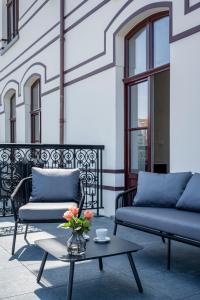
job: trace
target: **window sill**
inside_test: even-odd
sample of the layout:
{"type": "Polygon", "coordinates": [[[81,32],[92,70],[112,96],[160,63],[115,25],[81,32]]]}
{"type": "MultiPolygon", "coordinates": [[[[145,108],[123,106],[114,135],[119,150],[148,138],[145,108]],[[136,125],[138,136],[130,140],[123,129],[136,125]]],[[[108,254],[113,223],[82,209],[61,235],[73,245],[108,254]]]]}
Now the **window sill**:
{"type": "Polygon", "coordinates": [[[0,55],[4,55],[17,41],[19,38],[19,34],[17,34],[9,43],[5,45],[3,49],[0,51],[0,55]]]}

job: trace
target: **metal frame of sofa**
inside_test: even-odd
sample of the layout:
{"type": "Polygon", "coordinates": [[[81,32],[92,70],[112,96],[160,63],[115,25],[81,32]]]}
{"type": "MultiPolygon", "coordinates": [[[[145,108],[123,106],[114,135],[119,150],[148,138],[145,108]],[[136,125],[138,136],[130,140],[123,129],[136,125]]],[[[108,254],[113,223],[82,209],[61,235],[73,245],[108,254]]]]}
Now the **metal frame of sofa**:
{"type": "MultiPolygon", "coordinates": [[[[17,186],[11,196],[11,200],[14,217],[15,224],[14,229],[13,241],[12,246],[12,255],[14,254],[16,241],[17,231],[18,224],[26,224],[26,227],[24,235],[24,239],[26,240],[28,229],[28,225],[34,223],[53,223],[64,222],[63,216],[62,216],[58,219],[46,219],[24,220],[20,219],[19,214],[19,210],[20,208],[28,203],[31,195],[32,185],[32,177],[29,177],[22,179],[17,186]]],[[[69,201],[66,201],[67,204],[67,202],[73,202],[77,203],[77,207],[79,207],[79,217],[81,213],[84,203],[85,196],[84,193],[83,185],[80,179],[79,180],[79,189],[80,199],[73,199],[69,201]]],[[[65,202],[65,201],[59,201],[61,202],[65,202]]]]}
{"type": "MultiPolygon", "coordinates": [[[[115,222],[113,234],[116,235],[117,231],[117,226],[120,225],[127,227],[129,227],[135,229],[152,234],[159,236],[162,238],[163,242],[165,242],[165,237],[168,241],[167,246],[167,269],[170,270],[171,266],[171,240],[177,241],[183,243],[198,247],[200,247],[200,242],[192,239],[186,238],[185,237],[162,231],[161,231],[148,227],[132,223],[119,220],[115,217],[115,222]]],[[[125,191],[125,192],[120,193],[116,198],[115,206],[115,210],[116,210],[121,207],[130,206],[132,206],[132,203],[137,191],[137,187],[136,187],[125,191]]]]}

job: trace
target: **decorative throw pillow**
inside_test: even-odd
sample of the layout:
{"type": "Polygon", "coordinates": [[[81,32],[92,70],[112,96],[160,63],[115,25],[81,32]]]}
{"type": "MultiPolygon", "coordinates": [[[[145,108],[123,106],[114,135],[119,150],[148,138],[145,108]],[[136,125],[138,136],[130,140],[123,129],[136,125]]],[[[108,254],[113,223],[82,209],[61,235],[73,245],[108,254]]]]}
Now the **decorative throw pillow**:
{"type": "Polygon", "coordinates": [[[185,189],[185,190],[177,203],[176,207],[179,209],[193,211],[200,212],[200,175],[199,173],[195,173],[191,178],[188,183],[185,189]]]}
{"type": "Polygon", "coordinates": [[[191,176],[191,172],[177,173],[161,174],[146,172],[139,172],[137,193],[134,200],[134,206],[159,207],[175,207],[177,202],[182,194],[191,176]]]}
{"type": "Polygon", "coordinates": [[[80,173],[79,169],[48,169],[33,167],[32,170],[32,193],[30,201],[41,201],[45,202],[58,201],[65,201],[74,199],[78,199],[79,195],[79,179],[80,173]]]}

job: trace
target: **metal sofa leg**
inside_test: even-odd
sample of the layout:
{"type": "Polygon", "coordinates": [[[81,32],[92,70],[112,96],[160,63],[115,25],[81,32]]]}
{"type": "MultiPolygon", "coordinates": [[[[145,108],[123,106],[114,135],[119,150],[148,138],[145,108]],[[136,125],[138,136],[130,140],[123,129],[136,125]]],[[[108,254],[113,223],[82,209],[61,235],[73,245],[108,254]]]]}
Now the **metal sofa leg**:
{"type": "Polygon", "coordinates": [[[28,228],[29,224],[26,224],[26,226],[24,236],[24,240],[28,239],[27,238],[28,228]]]}
{"type": "Polygon", "coordinates": [[[115,222],[113,233],[113,235],[116,235],[117,229],[118,224],[116,223],[115,222]]]}
{"type": "Polygon", "coordinates": [[[15,222],[14,233],[13,238],[12,249],[12,253],[11,251],[12,255],[14,255],[15,249],[16,240],[17,232],[17,228],[18,224],[19,223],[15,222]]]}
{"type": "Polygon", "coordinates": [[[171,268],[171,240],[169,237],[168,239],[167,254],[167,269],[170,270],[171,268]]]}

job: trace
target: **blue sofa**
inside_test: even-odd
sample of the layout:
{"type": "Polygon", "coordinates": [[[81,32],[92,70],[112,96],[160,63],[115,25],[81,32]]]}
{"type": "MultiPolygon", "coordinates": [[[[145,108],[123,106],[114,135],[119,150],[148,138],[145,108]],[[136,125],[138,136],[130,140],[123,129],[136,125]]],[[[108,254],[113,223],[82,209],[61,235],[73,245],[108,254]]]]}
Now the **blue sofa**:
{"type": "Polygon", "coordinates": [[[138,178],[138,184],[137,188],[133,188],[119,194],[116,199],[116,208],[114,234],[116,234],[117,226],[120,225],[129,227],[160,236],[161,236],[164,242],[166,238],[168,242],[167,268],[170,269],[171,255],[171,240],[177,241],[200,247],[200,174],[182,173],[159,174],[144,172],[140,172],[138,178]]]}

